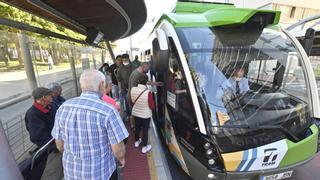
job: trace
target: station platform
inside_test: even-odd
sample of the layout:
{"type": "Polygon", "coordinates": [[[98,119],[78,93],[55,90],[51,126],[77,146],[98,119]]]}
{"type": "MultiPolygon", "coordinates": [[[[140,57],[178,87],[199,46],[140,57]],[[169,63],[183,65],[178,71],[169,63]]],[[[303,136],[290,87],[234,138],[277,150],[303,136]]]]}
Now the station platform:
{"type": "MultiPolygon", "coordinates": [[[[145,154],[141,153],[141,147],[137,148],[134,147],[134,132],[130,130],[129,126],[130,125],[126,124],[129,134],[128,140],[126,144],[126,163],[124,168],[117,168],[118,174],[118,180],[172,180],[174,176],[174,180],[178,180],[182,179],[184,180],[187,178],[177,178],[177,175],[170,173],[174,169],[169,169],[168,163],[172,167],[176,163],[172,161],[168,162],[168,158],[169,154],[162,145],[153,122],[151,120],[149,131],[149,141],[148,143],[152,145],[152,150],[145,154]]],[[[48,171],[52,172],[61,164],[57,163],[60,161],[52,161],[46,168],[50,169],[48,171]]],[[[176,164],[175,169],[178,169],[176,164]]]]}
{"type": "Polygon", "coordinates": [[[129,138],[126,144],[126,164],[124,168],[118,169],[119,175],[119,180],[138,180],[136,179],[143,180],[171,180],[172,178],[168,165],[167,158],[164,151],[155,128],[153,121],[151,121],[149,131],[149,142],[152,146],[152,150],[145,154],[141,153],[141,147],[137,148],[134,147],[134,132],[130,129],[128,125],[127,126],[128,132],[130,133],[129,138]]]}
{"type": "MultiPolygon", "coordinates": [[[[141,153],[141,147],[137,148],[134,147],[134,132],[130,130],[129,125],[127,125],[128,132],[130,133],[128,140],[126,144],[126,164],[124,168],[118,168],[118,180],[181,180],[191,180],[191,178],[187,176],[170,155],[168,151],[161,141],[154,124],[151,120],[149,131],[149,142],[152,146],[152,150],[145,154],[141,153]]],[[[303,179],[310,180],[319,179],[320,173],[319,169],[320,167],[320,153],[317,153],[311,161],[293,170],[291,180],[299,180],[303,179]]],[[[55,164],[51,164],[53,169],[56,168],[55,164]]]]}

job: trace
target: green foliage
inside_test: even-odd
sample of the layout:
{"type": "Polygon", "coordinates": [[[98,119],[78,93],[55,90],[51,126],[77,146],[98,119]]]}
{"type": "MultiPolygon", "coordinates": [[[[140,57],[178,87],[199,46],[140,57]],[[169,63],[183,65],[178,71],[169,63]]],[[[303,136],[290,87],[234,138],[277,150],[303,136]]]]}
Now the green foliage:
{"type": "MultiPolygon", "coordinates": [[[[21,53],[21,49],[19,44],[18,33],[23,33],[28,35],[30,43],[29,46],[33,60],[34,60],[41,71],[42,66],[45,71],[48,67],[47,66],[47,57],[48,53],[50,53],[57,68],[65,66],[68,62],[68,57],[72,54],[69,52],[74,51],[75,53],[74,55],[76,62],[80,62],[82,51],[83,49],[88,48],[101,54],[101,49],[92,48],[85,45],[76,43],[39,34],[31,32],[21,31],[21,30],[14,28],[2,25],[0,25],[0,72],[23,70],[23,62],[21,53]],[[17,51],[17,55],[13,57],[9,50],[17,51]],[[37,56],[35,52],[37,52],[37,56]]],[[[0,17],[2,17],[23,23],[36,27],[60,34],[76,39],[83,40],[85,39],[85,36],[59,25],[11,6],[4,3],[0,2],[0,17]]],[[[104,42],[103,42],[98,45],[105,48],[106,46],[104,42]]]]}
{"type": "MultiPolygon", "coordinates": [[[[4,3],[0,2],[0,17],[8,18],[9,19],[24,23],[33,26],[47,30],[67,36],[77,39],[83,40],[86,37],[82,35],[64,27],[44,19],[39,17],[23,11],[16,8],[8,5],[4,3]]],[[[5,26],[0,26],[0,29],[5,30],[12,32],[20,32],[17,29],[5,26]]],[[[40,37],[45,37],[44,35],[40,35],[32,33],[27,33],[28,35],[40,37]]]]}
{"type": "Polygon", "coordinates": [[[316,77],[320,77],[320,68],[316,68],[318,69],[314,69],[314,73],[316,77]]]}

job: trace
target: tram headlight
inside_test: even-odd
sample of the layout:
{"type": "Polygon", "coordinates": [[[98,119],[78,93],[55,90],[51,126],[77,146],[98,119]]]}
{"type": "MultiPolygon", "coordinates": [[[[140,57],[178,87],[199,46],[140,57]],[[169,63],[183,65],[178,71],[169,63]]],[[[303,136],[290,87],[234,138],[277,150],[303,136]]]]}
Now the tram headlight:
{"type": "Polygon", "coordinates": [[[206,155],[209,157],[213,154],[213,150],[212,149],[208,149],[206,152],[206,155]]]}
{"type": "Polygon", "coordinates": [[[209,159],[208,162],[208,164],[212,166],[213,165],[215,164],[215,160],[213,159],[209,159]]]}
{"type": "Polygon", "coordinates": [[[204,149],[208,150],[211,146],[212,145],[208,142],[204,144],[204,149]]]}
{"type": "MultiPolygon", "coordinates": [[[[203,149],[202,150],[203,156],[205,156],[205,159],[203,159],[202,163],[204,163],[204,164],[209,170],[217,172],[217,171],[221,172],[225,171],[224,170],[223,164],[220,158],[218,153],[219,153],[216,148],[214,144],[210,143],[210,140],[206,139],[203,143],[202,145],[203,149]]],[[[213,180],[214,179],[218,178],[216,177],[209,174],[208,175],[208,179],[212,179],[209,176],[209,175],[212,176],[213,180]]]]}
{"type": "Polygon", "coordinates": [[[213,174],[208,174],[208,178],[209,180],[214,179],[215,179],[215,175],[213,174]]]}

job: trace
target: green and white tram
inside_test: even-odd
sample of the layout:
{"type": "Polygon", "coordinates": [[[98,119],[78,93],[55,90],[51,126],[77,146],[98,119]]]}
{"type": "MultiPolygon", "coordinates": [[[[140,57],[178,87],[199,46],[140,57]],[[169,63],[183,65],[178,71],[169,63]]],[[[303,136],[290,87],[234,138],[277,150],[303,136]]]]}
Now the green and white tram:
{"type": "Polygon", "coordinates": [[[166,144],[173,157],[184,171],[194,179],[282,179],[291,177],[294,168],[311,160],[318,151],[318,128],[315,123],[320,116],[318,96],[315,79],[310,62],[300,43],[292,36],[277,25],[280,17],[280,12],[276,11],[236,8],[232,5],[226,4],[191,2],[178,2],[174,12],[163,15],[154,29],[150,37],[150,49],[145,51],[145,57],[152,58],[152,67],[156,80],[165,82],[165,86],[157,88],[157,109],[155,121],[163,136],[166,144]],[[239,85],[247,88],[239,93],[234,85],[234,80],[240,68],[245,80],[239,85]]]}

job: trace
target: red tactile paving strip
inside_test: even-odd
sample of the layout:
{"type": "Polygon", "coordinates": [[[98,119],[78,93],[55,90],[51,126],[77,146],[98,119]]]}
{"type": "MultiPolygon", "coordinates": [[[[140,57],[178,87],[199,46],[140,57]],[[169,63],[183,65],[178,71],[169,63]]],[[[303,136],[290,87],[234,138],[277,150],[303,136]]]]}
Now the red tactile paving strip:
{"type": "Polygon", "coordinates": [[[134,147],[134,134],[132,131],[128,131],[130,132],[129,138],[126,144],[126,164],[123,170],[123,179],[126,180],[150,180],[150,175],[147,157],[147,154],[143,154],[141,151],[141,147],[137,148],[134,147]]]}

